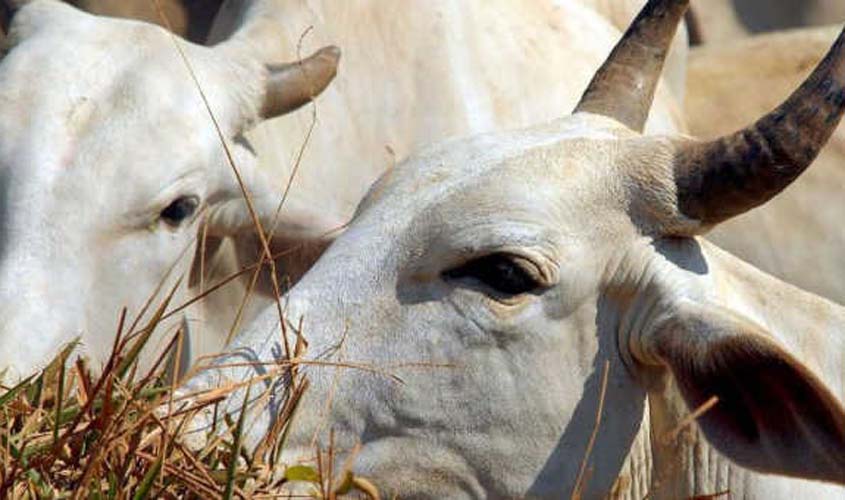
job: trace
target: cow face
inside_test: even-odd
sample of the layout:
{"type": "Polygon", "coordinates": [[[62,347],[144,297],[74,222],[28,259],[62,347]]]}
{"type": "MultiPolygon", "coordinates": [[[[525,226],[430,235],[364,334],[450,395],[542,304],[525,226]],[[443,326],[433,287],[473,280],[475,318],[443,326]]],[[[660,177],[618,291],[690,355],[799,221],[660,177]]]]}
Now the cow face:
{"type": "MultiPolygon", "coordinates": [[[[457,489],[496,496],[548,495],[573,486],[587,442],[596,415],[604,361],[610,364],[610,381],[604,404],[613,409],[612,422],[603,427],[590,483],[599,491],[609,488],[627,454],[627,448],[606,443],[631,443],[643,416],[644,390],[623,364],[610,312],[619,309],[608,300],[606,291],[628,249],[639,248],[645,241],[629,212],[631,184],[620,172],[638,141],[628,129],[609,119],[583,114],[528,133],[485,136],[429,151],[402,165],[372,188],[346,233],[338,239],[287,296],[286,309],[291,332],[301,327],[312,355],[369,363],[401,378],[402,382],[353,370],[334,375],[330,370],[306,368],[311,383],[308,398],[316,407],[332,392],[330,420],[341,448],[364,441],[359,473],[376,478],[385,491],[408,492],[402,478],[432,478],[414,483],[414,493],[438,497],[452,496],[457,489]],[[478,483],[468,485],[464,467],[475,472],[478,483]],[[508,463],[507,474],[497,467],[508,463]]],[[[291,456],[305,455],[320,418],[297,420],[291,456]]],[[[259,338],[278,337],[275,315],[269,312],[239,344],[261,346],[259,338]]]]}
{"type": "MultiPolygon", "coordinates": [[[[298,332],[307,338],[309,359],[301,368],[312,382],[286,442],[290,460],[312,454],[316,437],[342,451],[363,443],[354,467],[392,494],[427,497],[482,496],[503,497],[605,495],[620,472],[643,422],[647,396],[654,399],[655,432],[665,429],[678,401],[690,411],[715,396],[718,402],[699,422],[713,445],[740,465],[758,470],[842,483],[845,472],[845,410],[830,390],[763,327],[749,301],[729,292],[741,276],[731,276],[730,260],[694,237],[713,225],[763,203],[789,184],[812,160],[843,112],[845,34],[804,86],[776,111],[735,135],[707,143],[680,137],[644,137],[640,135],[660,68],[652,65],[665,51],[686,2],[657,0],[650,1],[592,82],[574,115],[541,127],[449,143],[420,154],[384,176],[362,202],[350,226],[287,296],[284,333],[298,332]],[[601,401],[605,408],[585,484],[582,470],[601,401]],[[780,401],[778,412],[769,411],[773,400],[780,401]]],[[[261,374],[285,353],[276,311],[268,311],[241,335],[232,354],[187,387],[219,387],[218,375],[236,379],[261,374]]],[[[261,396],[250,427],[255,441],[270,427],[280,399],[261,396]]],[[[235,396],[230,408],[243,408],[235,396]]]]}
{"type": "MultiPolygon", "coordinates": [[[[85,350],[101,361],[110,350],[119,312],[126,306],[129,320],[139,315],[149,299],[156,306],[189,270],[201,221],[210,223],[202,232],[222,237],[244,230],[251,222],[230,162],[240,168],[241,178],[259,210],[271,211],[273,192],[254,166],[255,158],[239,134],[260,118],[281,114],[307,101],[296,81],[304,67],[272,70],[246,52],[247,44],[239,39],[212,49],[179,41],[160,28],[142,23],[94,17],[57,2],[33,2],[17,14],[10,32],[12,48],[0,65],[0,202],[2,245],[0,256],[0,364],[19,376],[46,363],[63,343],[80,336],[85,350]],[[201,96],[194,76],[205,94],[201,96]]],[[[317,55],[330,61],[313,66],[312,76],[337,63],[335,50],[317,55]]],[[[172,300],[176,306],[188,299],[183,285],[172,300]]],[[[314,78],[312,91],[319,91],[330,79],[314,78]]],[[[180,317],[162,326],[161,333],[172,333],[180,317]]]]}

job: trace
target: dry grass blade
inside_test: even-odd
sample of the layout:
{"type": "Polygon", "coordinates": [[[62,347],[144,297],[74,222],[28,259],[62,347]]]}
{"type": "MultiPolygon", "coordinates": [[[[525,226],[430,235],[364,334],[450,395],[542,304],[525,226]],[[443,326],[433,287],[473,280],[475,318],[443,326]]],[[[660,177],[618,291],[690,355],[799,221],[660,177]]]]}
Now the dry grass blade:
{"type": "Polygon", "coordinates": [[[248,409],[248,404],[250,400],[250,396],[251,386],[247,386],[246,393],[234,433],[231,454],[231,459],[228,466],[225,487],[223,495],[223,500],[230,500],[234,493],[238,459],[241,450],[244,424],[245,419],[248,409]]]}
{"type": "Polygon", "coordinates": [[[609,361],[605,361],[602,374],[600,394],[599,399],[594,427],[589,440],[576,480],[571,499],[578,500],[582,499],[583,490],[587,482],[587,467],[589,460],[600,426],[603,414],[603,410],[606,394],[609,372],[609,361]]]}
{"type": "Polygon", "coordinates": [[[696,420],[708,411],[712,409],[720,400],[716,395],[711,397],[683,419],[677,426],[661,438],[663,445],[669,444],[675,441],[683,430],[691,425],[696,420]]]}
{"type": "Polygon", "coordinates": [[[234,175],[245,200],[248,212],[252,220],[256,233],[259,238],[263,251],[262,261],[267,263],[270,269],[270,274],[278,316],[282,325],[283,343],[286,355],[290,360],[291,356],[290,347],[284,327],[284,316],[281,305],[281,288],[279,284],[272,250],[269,244],[268,234],[263,227],[250,194],[238,169],[229,145],[211,106],[207,96],[197,76],[178,39],[173,33],[172,28],[160,5],[159,0],[153,0],[155,8],[168,31],[175,48],[186,68],[196,88],[206,110],[225,154],[226,159],[234,175]]]}
{"type": "Polygon", "coordinates": [[[255,454],[256,465],[260,467],[264,461],[269,461],[271,469],[276,463],[276,451],[281,449],[286,435],[285,431],[289,424],[301,398],[309,384],[308,379],[303,379],[289,395],[272,425],[270,430],[263,438],[256,449],[255,454]],[[267,457],[268,453],[272,456],[267,457]]]}

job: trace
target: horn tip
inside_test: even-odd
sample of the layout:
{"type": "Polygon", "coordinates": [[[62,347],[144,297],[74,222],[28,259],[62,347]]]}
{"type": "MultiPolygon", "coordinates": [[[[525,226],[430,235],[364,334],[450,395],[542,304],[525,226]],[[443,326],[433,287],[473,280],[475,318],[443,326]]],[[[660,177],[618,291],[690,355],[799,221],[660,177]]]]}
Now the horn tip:
{"type": "Polygon", "coordinates": [[[315,57],[325,59],[329,62],[336,66],[337,66],[341,58],[342,51],[338,46],[334,45],[329,45],[320,49],[315,53],[315,57]]]}

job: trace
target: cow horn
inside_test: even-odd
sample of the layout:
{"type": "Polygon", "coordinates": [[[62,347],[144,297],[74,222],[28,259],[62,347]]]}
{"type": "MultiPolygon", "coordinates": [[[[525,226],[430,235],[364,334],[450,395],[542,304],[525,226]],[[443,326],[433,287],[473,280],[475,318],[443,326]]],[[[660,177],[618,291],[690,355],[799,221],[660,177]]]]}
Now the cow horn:
{"type": "Polygon", "coordinates": [[[708,142],[689,142],[680,146],[675,163],[675,178],[679,208],[682,213],[709,226],[738,215],[764,203],[784,189],[808,167],[835,130],[845,110],[845,30],[843,30],[826,56],[802,85],[781,105],[749,127],[727,136],[708,142]]]}
{"type": "Polygon", "coordinates": [[[261,116],[266,119],[277,117],[292,111],[306,104],[323,91],[335,77],[340,57],[340,49],[334,46],[328,46],[319,50],[309,57],[298,62],[268,66],[269,74],[265,91],[265,98],[261,112],[261,116]]]}
{"type": "Polygon", "coordinates": [[[649,0],[612,51],[608,58],[594,76],[574,112],[586,112],[603,115],[615,119],[633,130],[641,132],[647,119],[666,56],[679,24],[688,6],[689,0],[649,0]]]}

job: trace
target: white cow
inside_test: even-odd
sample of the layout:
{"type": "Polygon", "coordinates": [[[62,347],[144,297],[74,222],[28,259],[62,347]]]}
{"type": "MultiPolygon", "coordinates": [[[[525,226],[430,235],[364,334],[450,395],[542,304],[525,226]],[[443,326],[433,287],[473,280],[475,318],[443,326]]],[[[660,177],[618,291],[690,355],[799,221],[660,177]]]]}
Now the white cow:
{"type": "MultiPolygon", "coordinates": [[[[143,23],[95,17],[53,0],[29,1],[14,17],[8,39],[11,49],[0,64],[0,364],[11,379],[29,374],[50,360],[62,345],[81,335],[84,350],[98,361],[105,361],[113,343],[121,307],[128,307],[125,335],[139,331],[173,287],[177,289],[171,305],[182,305],[197,286],[175,286],[191,265],[200,220],[207,216],[210,234],[230,235],[253,223],[218,136],[176,43],[190,61],[255,204],[268,226],[278,199],[255,168],[254,156],[239,136],[261,119],[281,115],[307,102],[333,79],[339,51],[328,47],[299,65],[265,66],[265,62],[278,60],[272,50],[259,50],[254,38],[273,24],[261,16],[248,16],[231,39],[211,49],[178,41],[158,27],[143,23]],[[132,330],[148,298],[156,293],[152,306],[132,330]]],[[[279,234],[292,239],[307,238],[312,221],[298,217],[303,211],[294,198],[292,209],[283,213],[279,234]]],[[[176,328],[192,329],[184,312],[162,325],[143,363],[148,367],[176,328]]]]}
{"type": "MultiPolygon", "coordinates": [[[[307,51],[331,43],[344,49],[344,63],[340,75],[319,101],[317,130],[311,137],[292,187],[317,202],[349,217],[375,178],[417,149],[448,139],[506,128],[526,126],[554,118],[556,109],[572,106],[598,65],[643,1],[581,0],[574,1],[446,0],[419,2],[415,0],[340,2],[330,0],[267,1],[267,12],[283,29],[273,40],[285,58],[296,58],[300,43],[307,51]]],[[[267,122],[247,134],[264,171],[273,179],[287,180],[300,153],[299,143],[279,144],[279,137],[304,137],[311,126],[311,113],[298,113],[284,119],[267,122]]],[[[684,125],[680,109],[684,86],[685,39],[681,37],[672,55],[669,84],[658,89],[657,105],[646,130],[656,133],[674,131],[684,125]]],[[[228,37],[230,23],[236,24],[249,0],[230,0],[223,6],[212,40],[228,37]]]]}
{"type": "MultiPolygon", "coordinates": [[[[389,497],[461,498],[564,497],[576,490],[579,476],[584,497],[679,498],[729,491],[732,498],[829,498],[845,496],[845,375],[845,309],[766,275],[698,237],[718,224],[762,204],[784,189],[812,162],[845,111],[845,31],[811,77],[783,105],[745,129],[708,142],[677,135],[643,136],[642,132],[668,43],[687,1],[651,0],[591,83],[572,115],[531,127],[452,141],[420,152],[380,178],[360,204],[350,225],[286,297],[288,334],[299,329],[308,339],[307,361],[371,364],[373,371],[300,365],[311,382],[287,437],[286,461],[314,455],[314,443],[341,451],[364,445],[353,461],[355,471],[373,478],[389,497]],[[594,428],[605,363],[609,368],[602,419],[584,476],[578,475],[594,428]],[[714,397],[719,399],[698,420],[703,435],[683,423],[685,415],[714,397]],[[399,384],[381,371],[402,377],[399,384]]],[[[275,311],[268,310],[238,337],[230,356],[183,387],[187,393],[265,372],[280,358],[280,323],[275,311]]],[[[251,444],[267,431],[284,399],[286,379],[257,382],[275,397],[258,399],[248,417],[251,444]]],[[[231,409],[240,408],[243,391],[230,398],[231,409]]]]}

